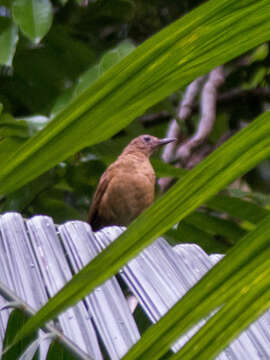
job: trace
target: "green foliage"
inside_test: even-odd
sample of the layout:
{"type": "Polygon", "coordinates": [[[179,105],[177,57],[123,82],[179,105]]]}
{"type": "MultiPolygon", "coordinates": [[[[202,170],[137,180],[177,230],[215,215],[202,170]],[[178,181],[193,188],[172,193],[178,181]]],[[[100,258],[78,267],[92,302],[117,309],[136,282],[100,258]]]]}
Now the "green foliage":
{"type": "MultiPolygon", "coordinates": [[[[184,1],[160,0],[153,2],[122,0],[85,1],[49,0],[14,1],[0,0],[0,64],[5,66],[0,71],[0,177],[0,211],[20,211],[25,217],[40,213],[50,215],[58,223],[73,219],[85,219],[91,198],[101,174],[131,139],[143,133],[164,137],[170,118],[175,115],[186,85],[192,80],[216,66],[228,62],[252,48],[252,51],[226,65],[226,78],[217,107],[217,120],[209,139],[209,145],[215,144],[226,132],[239,130],[261,114],[268,106],[269,98],[256,94],[257,88],[269,86],[269,72],[270,6],[267,0],[184,1]],[[247,95],[238,97],[231,96],[243,89],[247,95]],[[205,4],[191,12],[199,3],[205,4]]],[[[151,328],[126,358],[156,358],[165,352],[177,337],[201,318],[223,304],[223,308],[174,358],[212,358],[252,320],[266,309],[269,283],[268,245],[269,229],[266,218],[269,214],[269,198],[264,194],[270,190],[269,179],[270,164],[266,161],[244,177],[245,188],[224,188],[269,156],[269,112],[257,119],[191,171],[162,162],[158,155],[151,160],[158,177],[170,176],[178,180],[172,188],[130,226],[126,232],[107,250],[92,262],[34,317],[23,331],[31,330],[67,307],[114,273],[128,260],[163,232],[170,243],[195,242],[209,253],[226,253],[227,257],[157,324],[151,328]]],[[[188,138],[192,135],[198,122],[198,101],[193,108],[194,115],[183,127],[188,138]]],[[[50,350],[50,357],[68,357],[55,343],[50,350]]]]}

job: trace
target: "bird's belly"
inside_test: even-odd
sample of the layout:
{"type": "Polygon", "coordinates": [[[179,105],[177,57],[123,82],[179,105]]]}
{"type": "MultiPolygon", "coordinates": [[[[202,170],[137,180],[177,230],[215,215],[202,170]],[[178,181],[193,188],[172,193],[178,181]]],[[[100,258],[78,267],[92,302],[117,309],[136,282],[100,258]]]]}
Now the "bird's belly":
{"type": "Polygon", "coordinates": [[[154,199],[154,190],[155,182],[144,176],[139,177],[137,176],[135,181],[134,176],[125,176],[122,181],[113,182],[111,183],[106,195],[103,200],[103,203],[106,204],[106,208],[101,204],[103,216],[105,215],[108,224],[112,224],[126,226],[132,221],[152,203],[154,199]]]}

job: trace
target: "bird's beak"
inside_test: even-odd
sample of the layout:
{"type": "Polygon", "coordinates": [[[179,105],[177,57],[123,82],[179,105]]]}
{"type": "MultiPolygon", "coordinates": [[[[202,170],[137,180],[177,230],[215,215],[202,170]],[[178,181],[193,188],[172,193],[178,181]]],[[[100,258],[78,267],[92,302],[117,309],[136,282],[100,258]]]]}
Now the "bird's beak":
{"type": "Polygon", "coordinates": [[[159,139],[158,144],[158,146],[162,146],[167,144],[171,142],[177,141],[177,139],[175,138],[162,138],[164,139],[159,139]]]}

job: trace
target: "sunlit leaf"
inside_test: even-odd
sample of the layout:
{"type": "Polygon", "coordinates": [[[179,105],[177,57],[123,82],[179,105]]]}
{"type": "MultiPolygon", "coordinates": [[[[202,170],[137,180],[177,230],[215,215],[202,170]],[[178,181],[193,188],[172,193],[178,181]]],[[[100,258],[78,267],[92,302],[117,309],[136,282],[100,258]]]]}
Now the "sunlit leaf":
{"type": "Polygon", "coordinates": [[[39,43],[41,39],[45,36],[49,29],[52,23],[52,6],[49,0],[15,0],[12,5],[12,12],[13,18],[15,22],[20,28],[25,35],[31,39],[34,43],[39,43]]]}

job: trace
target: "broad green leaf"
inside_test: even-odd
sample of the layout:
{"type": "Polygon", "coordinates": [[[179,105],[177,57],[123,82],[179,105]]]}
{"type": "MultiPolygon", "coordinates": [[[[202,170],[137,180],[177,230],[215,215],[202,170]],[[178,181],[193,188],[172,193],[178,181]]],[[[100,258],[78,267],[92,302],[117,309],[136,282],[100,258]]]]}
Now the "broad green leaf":
{"type": "Polygon", "coordinates": [[[0,16],[0,50],[1,48],[0,57],[0,65],[2,65],[11,66],[12,64],[13,57],[15,53],[17,43],[18,39],[18,29],[16,25],[15,25],[10,18],[0,16]]]}
{"type": "Polygon", "coordinates": [[[26,36],[35,43],[39,43],[42,38],[44,37],[51,27],[53,15],[52,10],[52,6],[49,0],[15,0],[12,5],[12,12],[13,18],[15,22],[26,36]]]}
{"type": "MultiPolygon", "coordinates": [[[[142,114],[148,108],[166,97],[174,91],[186,85],[194,79],[215,67],[228,61],[257,45],[270,39],[270,4],[268,0],[242,0],[241,5],[233,0],[211,0],[166,28],[145,42],[119,63],[111,68],[71,104],[55,117],[45,129],[26,143],[17,153],[10,157],[9,164],[1,169],[0,182],[0,193],[3,194],[14,190],[81,149],[107,139],[130,123],[133,119],[142,114]]],[[[24,0],[19,3],[26,4],[24,0]]]]}
{"type": "MultiPolygon", "coordinates": [[[[225,143],[175,184],[168,192],[137,218],[119,238],[91,262],[79,273],[54,297],[27,323],[18,336],[17,340],[24,336],[55,316],[69,306],[76,302],[113,274],[128,261],[159,236],[185,217],[212,196],[241,175],[270,155],[270,112],[266,112],[256,120],[225,143]]],[[[243,258],[245,251],[239,255],[239,261],[243,258]]]]}

